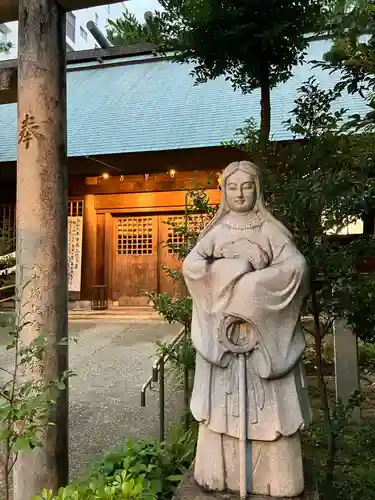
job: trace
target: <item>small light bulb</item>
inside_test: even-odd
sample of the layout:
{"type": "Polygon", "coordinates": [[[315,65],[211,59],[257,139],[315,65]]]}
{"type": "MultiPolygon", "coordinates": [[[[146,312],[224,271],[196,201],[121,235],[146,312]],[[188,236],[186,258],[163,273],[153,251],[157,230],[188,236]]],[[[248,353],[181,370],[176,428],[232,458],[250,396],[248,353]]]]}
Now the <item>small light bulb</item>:
{"type": "Polygon", "coordinates": [[[109,178],[109,174],[106,172],[105,171],[102,175],[102,178],[106,180],[107,179],[109,178]]]}
{"type": "Polygon", "coordinates": [[[173,179],[175,177],[176,171],[175,169],[170,169],[169,172],[170,177],[173,179]]]}

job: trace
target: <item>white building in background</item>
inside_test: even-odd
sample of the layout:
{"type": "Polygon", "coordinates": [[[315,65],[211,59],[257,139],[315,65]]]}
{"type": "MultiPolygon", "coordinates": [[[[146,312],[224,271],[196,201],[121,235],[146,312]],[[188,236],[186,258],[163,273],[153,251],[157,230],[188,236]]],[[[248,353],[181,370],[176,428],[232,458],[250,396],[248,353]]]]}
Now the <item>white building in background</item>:
{"type": "MultiPolygon", "coordinates": [[[[90,21],[94,22],[105,35],[106,32],[107,20],[119,18],[124,10],[125,2],[130,11],[132,2],[124,1],[115,4],[98,6],[99,7],[88,8],[68,13],[66,16],[66,36],[67,50],[72,51],[96,48],[98,44],[87,28],[86,24],[90,21]]],[[[0,60],[17,58],[18,52],[18,22],[11,22],[4,24],[0,24],[0,41],[7,42],[11,42],[12,47],[9,53],[5,54],[0,54],[0,60]]]]}

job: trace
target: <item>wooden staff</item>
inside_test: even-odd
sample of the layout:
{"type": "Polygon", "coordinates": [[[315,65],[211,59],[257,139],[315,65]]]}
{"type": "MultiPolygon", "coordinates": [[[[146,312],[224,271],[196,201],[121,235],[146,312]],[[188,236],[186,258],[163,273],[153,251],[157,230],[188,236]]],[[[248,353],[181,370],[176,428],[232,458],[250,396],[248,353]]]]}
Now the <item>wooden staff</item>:
{"type": "Polygon", "coordinates": [[[250,338],[247,337],[245,343],[241,343],[240,334],[238,340],[239,344],[234,344],[231,339],[235,327],[244,328],[247,330],[248,325],[243,319],[230,316],[226,316],[222,321],[219,332],[219,340],[228,350],[238,356],[239,399],[239,449],[240,477],[239,486],[241,499],[246,500],[248,491],[247,478],[247,471],[249,464],[247,462],[247,400],[246,367],[246,355],[254,349],[256,342],[250,342],[250,338]]]}

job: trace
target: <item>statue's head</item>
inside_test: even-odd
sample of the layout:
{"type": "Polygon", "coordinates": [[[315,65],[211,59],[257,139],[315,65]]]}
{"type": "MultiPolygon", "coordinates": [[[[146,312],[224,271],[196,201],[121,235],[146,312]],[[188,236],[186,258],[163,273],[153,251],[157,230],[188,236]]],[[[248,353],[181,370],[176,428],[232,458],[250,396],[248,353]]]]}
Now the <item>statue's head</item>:
{"type": "Polygon", "coordinates": [[[259,210],[259,205],[263,203],[260,178],[260,173],[257,167],[249,161],[237,161],[228,165],[224,171],[222,177],[223,203],[227,212],[235,212],[244,214],[259,210]]]}
{"type": "Polygon", "coordinates": [[[274,218],[264,203],[262,183],[260,171],[256,165],[248,161],[237,161],[229,164],[223,172],[221,185],[222,195],[220,206],[215,216],[202,232],[199,238],[201,238],[215,227],[225,217],[232,212],[247,214],[253,217],[253,213],[258,217],[260,222],[267,221],[278,227],[286,236],[291,237],[291,233],[281,222],[274,218]]]}

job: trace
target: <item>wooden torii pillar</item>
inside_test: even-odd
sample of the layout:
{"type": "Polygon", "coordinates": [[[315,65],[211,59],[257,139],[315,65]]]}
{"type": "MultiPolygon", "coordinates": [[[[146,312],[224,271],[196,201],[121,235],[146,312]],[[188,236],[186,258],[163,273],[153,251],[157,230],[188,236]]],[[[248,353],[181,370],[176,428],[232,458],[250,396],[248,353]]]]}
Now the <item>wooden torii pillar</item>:
{"type": "MultiPolygon", "coordinates": [[[[21,340],[27,343],[39,336],[47,337],[49,346],[43,364],[30,370],[25,376],[32,377],[57,378],[68,368],[68,348],[59,342],[68,336],[67,236],[67,179],[66,162],[67,152],[66,93],[66,64],[65,11],[113,3],[119,0],[0,0],[0,22],[19,20],[18,113],[17,212],[16,217],[17,243],[17,273],[18,315],[29,324],[22,329],[21,340]]],[[[40,493],[42,488],[55,490],[68,482],[68,390],[58,397],[56,410],[51,417],[57,426],[50,427],[43,437],[43,447],[27,453],[20,453],[14,469],[14,500],[25,500],[40,493]]],[[[3,73],[0,88],[9,86],[12,76],[3,73]]]]}
{"type": "MultiPolygon", "coordinates": [[[[18,120],[19,125],[18,142],[16,224],[17,237],[16,252],[17,270],[16,275],[17,293],[19,298],[17,315],[28,324],[21,331],[22,342],[28,343],[41,335],[48,339],[48,348],[42,366],[34,366],[26,376],[57,379],[68,366],[68,347],[57,343],[68,336],[67,236],[67,173],[66,168],[67,148],[65,36],[65,10],[54,0],[19,0],[18,120]]],[[[59,394],[56,408],[51,416],[56,425],[47,429],[43,438],[43,447],[19,454],[14,470],[14,500],[24,500],[40,493],[42,488],[56,490],[59,486],[68,483],[68,390],[59,394]]]]}

